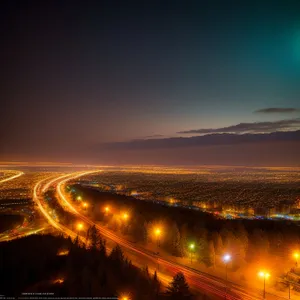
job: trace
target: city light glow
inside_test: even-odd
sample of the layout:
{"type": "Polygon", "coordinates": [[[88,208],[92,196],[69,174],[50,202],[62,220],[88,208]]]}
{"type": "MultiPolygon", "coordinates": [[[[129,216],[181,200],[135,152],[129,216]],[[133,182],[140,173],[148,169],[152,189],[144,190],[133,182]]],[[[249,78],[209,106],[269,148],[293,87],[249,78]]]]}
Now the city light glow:
{"type": "Polygon", "coordinates": [[[64,281],[64,279],[63,278],[59,278],[55,280],[54,279],[54,283],[62,284],[64,281]]]}
{"type": "Polygon", "coordinates": [[[223,261],[226,263],[228,263],[231,259],[231,255],[229,254],[225,254],[223,257],[223,261]]]}
{"type": "Polygon", "coordinates": [[[192,242],[189,246],[190,249],[193,250],[194,250],[195,246],[194,242],[193,244],[192,242]]]}
{"type": "Polygon", "coordinates": [[[155,230],[155,234],[156,236],[160,236],[161,234],[161,229],[160,228],[156,228],[155,230]]]}
{"type": "Polygon", "coordinates": [[[59,251],[57,255],[60,256],[64,256],[69,254],[69,250],[62,250],[60,251],[59,251]]]}
{"type": "Polygon", "coordinates": [[[258,276],[262,278],[267,279],[271,276],[270,275],[268,272],[264,271],[260,271],[258,274],[258,276]]]}

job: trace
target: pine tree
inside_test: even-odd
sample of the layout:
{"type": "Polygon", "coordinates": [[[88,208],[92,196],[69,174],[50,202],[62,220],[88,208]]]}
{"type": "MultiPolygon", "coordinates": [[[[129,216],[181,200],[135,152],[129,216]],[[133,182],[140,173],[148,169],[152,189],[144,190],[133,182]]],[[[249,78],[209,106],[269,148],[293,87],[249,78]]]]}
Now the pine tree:
{"type": "Polygon", "coordinates": [[[107,255],[106,248],[106,240],[102,238],[100,240],[99,248],[100,254],[104,257],[108,256],[107,255]]]}
{"type": "Polygon", "coordinates": [[[79,240],[79,238],[77,234],[76,238],[75,238],[73,243],[76,248],[79,247],[80,247],[79,240]]]}
{"type": "Polygon", "coordinates": [[[154,295],[155,293],[156,297],[159,295],[161,287],[161,283],[158,279],[157,273],[155,269],[155,271],[153,276],[153,280],[152,280],[154,295]]]}
{"type": "Polygon", "coordinates": [[[204,263],[208,266],[214,266],[215,264],[215,255],[214,244],[212,240],[204,240],[203,238],[203,241],[201,245],[201,249],[200,253],[199,258],[198,260],[204,263]]]}
{"type": "Polygon", "coordinates": [[[98,249],[100,244],[102,244],[102,239],[99,231],[94,225],[88,229],[87,236],[87,245],[90,241],[90,249],[94,250],[98,249]]]}
{"type": "Polygon", "coordinates": [[[171,243],[172,255],[179,257],[183,257],[182,256],[181,239],[179,230],[177,225],[175,222],[172,224],[171,231],[171,243]]]}
{"type": "Polygon", "coordinates": [[[147,278],[149,278],[150,277],[149,272],[148,266],[146,266],[143,270],[147,278]]]}
{"type": "Polygon", "coordinates": [[[119,263],[124,263],[125,259],[123,252],[120,246],[117,244],[113,249],[110,254],[110,256],[109,256],[112,261],[119,263]]]}
{"type": "Polygon", "coordinates": [[[215,253],[218,255],[220,255],[224,253],[224,248],[221,236],[220,235],[218,232],[213,232],[212,235],[213,240],[214,244],[215,253]]]}
{"type": "Polygon", "coordinates": [[[187,224],[183,224],[180,229],[181,243],[182,255],[184,256],[188,256],[189,254],[188,243],[189,239],[189,235],[188,226],[187,224]]]}
{"type": "Polygon", "coordinates": [[[178,300],[187,299],[191,299],[192,297],[192,295],[190,291],[184,275],[181,271],[174,276],[172,281],[167,288],[167,290],[166,294],[172,298],[170,299],[178,300]]]}

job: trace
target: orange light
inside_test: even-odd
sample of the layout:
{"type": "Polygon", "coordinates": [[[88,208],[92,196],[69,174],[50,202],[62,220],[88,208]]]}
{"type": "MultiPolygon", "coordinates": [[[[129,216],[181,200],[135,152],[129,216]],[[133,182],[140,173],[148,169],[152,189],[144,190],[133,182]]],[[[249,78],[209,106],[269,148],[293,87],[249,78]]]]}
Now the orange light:
{"type": "Polygon", "coordinates": [[[82,230],[83,228],[83,224],[82,223],[78,223],[77,228],[78,230],[82,230]]]}
{"type": "Polygon", "coordinates": [[[161,229],[160,228],[156,228],[155,230],[155,234],[156,236],[160,236],[161,232],[161,229]]]}
{"type": "Polygon", "coordinates": [[[123,300],[130,300],[130,297],[127,295],[123,295],[125,294],[119,296],[121,297],[118,299],[123,300]]]}
{"type": "Polygon", "coordinates": [[[225,254],[223,257],[223,261],[226,263],[228,263],[231,259],[231,255],[229,254],[225,254]]]}
{"type": "Polygon", "coordinates": [[[110,209],[107,205],[105,208],[105,212],[107,213],[111,210],[110,209]]]}
{"type": "Polygon", "coordinates": [[[85,207],[85,209],[88,205],[85,201],[83,204],[83,207],[85,207]]]}
{"type": "Polygon", "coordinates": [[[60,284],[64,282],[64,279],[63,278],[59,278],[59,279],[54,280],[54,283],[59,283],[60,284]]]}
{"type": "Polygon", "coordinates": [[[293,255],[296,260],[298,260],[300,256],[300,254],[297,252],[296,251],[293,255]]]}
{"type": "Polygon", "coordinates": [[[267,279],[271,276],[270,275],[268,272],[264,271],[260,271],[258,274],[259,277],[267,279]]]}
{"type": "Polygon", "coordinates": [[[60,253],[59,251],[57,255],[60,256],[64,256],[69,254],[69,250],[61,250],[60,253]]]}
{"type": "Polygon", "coordinates": [[[124,220],[127,220],[128,218],[128,214],[127,213],[123,213],[123,216],[122,216],[124,220]]]}

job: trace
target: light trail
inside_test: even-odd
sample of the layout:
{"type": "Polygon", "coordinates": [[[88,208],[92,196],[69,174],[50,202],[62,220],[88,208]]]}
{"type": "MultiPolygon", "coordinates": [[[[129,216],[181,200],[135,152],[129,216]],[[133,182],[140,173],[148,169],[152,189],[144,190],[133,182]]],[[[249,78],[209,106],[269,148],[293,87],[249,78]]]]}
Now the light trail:
{"type": "MultiPolygon", "coordinates": [[[[25,173],[21,171],[9,171],[11,174],[11,172],[15,173],[15,174],[7,178],[5,178],[1,180],[0,179],[0,183],[2,183],[10,181],[19,177],[23,175],[25,173]]],[[[5,172],[9,172],[6,170],[2,171],[5,172]]]]}
{"type": "MultiPolygon", "coordinates": [[[[254,289],[249,290],[249,289],[231,282],[226,295],[225,290],[226,284],[224,280],[214,276],[191,268],[157,256],[153,252],[138,246],[122,238],[103,227],[97,224],[79,212],[68,200],[64,193],[64,186],[69,181],[92,173],[101,172],[99,171],[90,171],[86,172],[79,172],[61,176],[48,182],[46,185],[47,188],[55,184],[58,197],[58,201],[71,212],[85,223],[96,227],[100,231],[102,235],[123,247],[139,255],[143,258],[147,258],[156,264],[159,263],[160,268],[164,268],[164,273],[159,270],[159,277],[161,277],[163,282],[170,282],[170,272],[172,276],[181,271],[186,277],[192,288],[212,294],[221,298],[224,298],[232,300],[245,299],[261,299],[261,292],[254,289]],[[166,273],[167,270],[168,276],[166,273]]],[[[42,212],[49,221],[49,223],[59,230],[65,233],[70,232],[74,233],[64,226],[55,222],[47,212],[43,208],[42,212]]],[[[37,189],[35,189],[35,196],[38,201],[37,189]]],[[[44,192],[48,189],[44,188],[41,190],[44,192]]],[[[268,297],[273,296],[268,293],[268,297]]],[[[282,299],[284,298],[276,297],[278,299],[282,299]]]]}
{"type": "MultiPolygon", "coordinates": [[[[49,224],[50,224],[56,229],[74,238],[78,237],[77,236],[77,234],[73,231],[59,223],[54,220],[43,206],[41,203],[39,193],[40,192],[42,183],[48,179],[44,179],[40,181],[34,186],[33,195],[33,200],[38,206],[41,212],[47,220],[49,224]]],[[[81,239],[80,235],[79,238],[81,239]]]]}
{"type": "MultiPolygon", "coordinates": [[[[203,291],[204,290],[222,298],[225,298],[225,286],[223,280],[201,272],[162,258],[158,258],[153,252],[137,246],[111,232],[105,228],[95,223],[80,213],[67,199],[64,194],[64,187],[67,182],[76,178],[101,171],[90,171],[88,172],[72,174],[68,176],[62,176],[51,182],[56,183],[56,188],[58,196],[58,200],[62,202],[63,206],[67,207],[70,211],[84,222],[92,226],[94,225],[104,236],[124,247],[152,261],[156,264],[159,263],[160,266],[163,266],[174,275],[180,271],[184,273],[192,287],[203,291]]],[[[241,297],[229,290],[227,294],[227,299],[235,300],[240,299],[259,299],[259,297],[247,295],[242,291],[235,291],[244,295],[241,297]]],[[[166,282],[170,277],[160,273],[163,277],[163,281],[166,282]]]]}

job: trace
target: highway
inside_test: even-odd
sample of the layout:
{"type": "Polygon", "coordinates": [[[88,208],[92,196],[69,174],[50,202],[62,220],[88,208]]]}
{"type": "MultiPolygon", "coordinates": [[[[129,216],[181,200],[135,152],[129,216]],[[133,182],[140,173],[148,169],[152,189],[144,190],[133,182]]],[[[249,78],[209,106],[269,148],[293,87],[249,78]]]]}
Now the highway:
{"type": "Polygon", "coordinates": [[[0,179],[0,184],[6,182],[10,181],[11,180],[15,179],[23,175],[25,173],[21,171],[11,171],[3,170],[3,172],[7,172],[12,173],[14,174],[6,178],[2,179],[0,179]]]}
{"type": "MultiPolygon", "coordinates": [[[[43,195],[42,188],[42,184],[49,179],[44,179],[38,182],[37,182],[35,186],[34,185],[33,196],[33,201],[37,204],[40,211],[44,217],[45,217],[49,224],[59,231],[73,238],[73,239],[76,238],[77,234],[78,233],[76,233],[65,226],[55,221],[44,207],[41,202],[42,196],[43,195]]],[[[66,175],[65,174],[62,178],[66,177],[66,175]]],[[[49,182],[52,184],[52,181],[49,182]]]]}
{"type": "MultiPolygon", "coordinates": [[[[117,235],[104,227],[97,224],[88,218],[72,205],[68,200],[64,192],[64,188],[67,182],[86,175],[101,171],[88,171],[86,172],[78,172],[61,176],[50,180],[51,181],[43,180],[36,184],[34,191],[34,200],[42,213],[51,225],[64,233],[73,237],[78,235],[63,225],[56,222],[52,218],[43,207],[40,200],[43,198],[43,193],[47,191],[51,186],[55,186],[60,204],[84,223],[90,225],[95,225],[96,227],[107,239],[117,243],[142,261],[151,261],[154,265],[159,264],[159,277],[164,282],[170,281],[171,276],[180,271],[184,273],[192,289],[198,290],[224,299],[225,298],[234,300],[239,299],[261,299],[262,295],[261,291],[252,289],[250,291],[246,288],[231,282],[227,294],[225,292],[226,284],[224,280],[220,278],[211,275],[177,263],[157,255],[153,252],[139,246],[117,235]]],[[[268,299],[284,299],[273,295],[268,295],[268,299]]]]}

